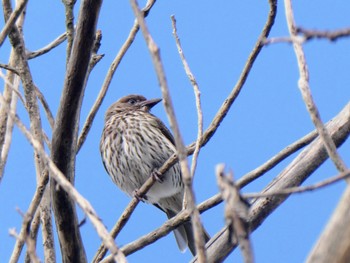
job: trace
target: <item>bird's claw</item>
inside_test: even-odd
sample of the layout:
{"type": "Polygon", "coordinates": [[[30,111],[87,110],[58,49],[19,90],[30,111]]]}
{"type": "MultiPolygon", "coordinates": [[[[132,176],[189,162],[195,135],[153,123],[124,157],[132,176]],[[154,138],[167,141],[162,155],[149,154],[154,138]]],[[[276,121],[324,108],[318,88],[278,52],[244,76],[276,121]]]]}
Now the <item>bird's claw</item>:
{"type": "Polygon", "coordinates": [[[138,188],[137,190],[136,188],[133,192],[133,196],[139,201],[142,201],[144,199],[140,196],[139,192],[138,188]]]}
{"type": "Polygon", "coordinates": [[[157,182],[161,183],[165,180],[162,178],[162,175],[158,170],[154,169],[151,174],[151,175],[157,182]]]}

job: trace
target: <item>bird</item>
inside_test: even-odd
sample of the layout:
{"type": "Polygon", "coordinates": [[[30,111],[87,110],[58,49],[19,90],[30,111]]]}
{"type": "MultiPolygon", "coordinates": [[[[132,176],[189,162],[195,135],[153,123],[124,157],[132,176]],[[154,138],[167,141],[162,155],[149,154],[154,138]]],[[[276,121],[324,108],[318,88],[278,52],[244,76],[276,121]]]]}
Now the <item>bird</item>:
{"type": "MultiPolygon", "coordinates": [[[[137,191],[150,176],[155,176],[156,181],[141,200],[147,203],[152,204],[167,214],[168,219],[172,218],[182,210],[184,194],[184,187],[179,163],[175,163],[160,179],[157,175],[157,170],[164,164],[166,160],[176,152],[174,139],[170,131],[161,120],[150,112],[153,107],[161,101],[161,99],[151,99],[147,100],[144,96],[132,94],[121,98],[110,106],[106,111],[104,125],[100,143],[100,150],[103,163],[106,170],[112,180],[123,192],[132,197],[137,195],[137,191]]],[[[191,222],[186,222],[173,230],[175,238],[180,251],[184,252],[188,246],[194,256],[196,251],[192,226],[191,222]]],[[[209,235],[204,229],[203,232],[205,242],[209,241],[209,235]]]]}

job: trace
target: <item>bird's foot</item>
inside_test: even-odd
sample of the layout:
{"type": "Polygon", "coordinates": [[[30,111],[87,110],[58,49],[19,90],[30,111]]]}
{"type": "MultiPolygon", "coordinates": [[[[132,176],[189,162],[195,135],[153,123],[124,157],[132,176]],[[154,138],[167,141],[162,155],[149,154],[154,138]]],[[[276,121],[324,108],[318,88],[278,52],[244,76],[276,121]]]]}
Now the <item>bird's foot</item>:
{"type": "Polygon", "coordinates": [[[144,198],[141,197],[139,193],[139,190],[137,189],[136,188],[133,192],[133,196],[139,201],[143,201],[144,198]]]}
{"type": "Polygon", "coordinates": [[[151,174],[151,175],[157,182],[161,183],[165,180],[162,178],[162,174],[156,169],[154,169],[151,174]]]}

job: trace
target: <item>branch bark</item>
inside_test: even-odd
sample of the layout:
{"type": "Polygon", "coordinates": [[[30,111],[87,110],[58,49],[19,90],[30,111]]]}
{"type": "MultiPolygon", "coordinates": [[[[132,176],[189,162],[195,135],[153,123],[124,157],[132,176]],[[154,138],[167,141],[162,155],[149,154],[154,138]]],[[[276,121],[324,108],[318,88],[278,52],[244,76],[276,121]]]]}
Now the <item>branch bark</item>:
{"type": "MultiPolygon", "coordinates": [[[[86,75],[92,51],[98,17],[102,0],[84,0],[81,5],[77,27],[77,31],[69,61],[67,67],[67,71],[63,90],[52,139],[52,159],[57,166],[71,183],[74,183],[74,177],[77,137],[80,112],[84,91],[86,75]]],[[[78,221],[76,213],[75,204],[66,192],[57,186],[55,181],[51,179],[51,189],[53,200],[53,207],[61,250],[62,256],[62,262],[85,262],[87,261],[78,226],[78,221]]]]}
{"type": "Polygon", "coordinates": [[[349,226],[350,222],[350,187],[348,186],[345,191],[325,230],[324,231],[311,252],[306,262],[309,263],[319,263],[334,262],[345,263],[350,261],[350,230],[349,226]]]}

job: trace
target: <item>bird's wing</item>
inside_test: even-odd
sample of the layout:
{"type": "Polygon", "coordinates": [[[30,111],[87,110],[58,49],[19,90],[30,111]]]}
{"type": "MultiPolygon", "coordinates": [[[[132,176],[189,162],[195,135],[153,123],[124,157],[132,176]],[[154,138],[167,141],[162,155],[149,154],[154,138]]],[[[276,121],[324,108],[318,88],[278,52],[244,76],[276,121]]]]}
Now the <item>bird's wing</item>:
{"type": "Polygon", "coordinates": [[[156,117],[155,116],[158,125],[157,126],[160,130],[163,135],[175,146],[175,141],[173,136],[170,131],[164,124],[161,120],[156,117]]]}

